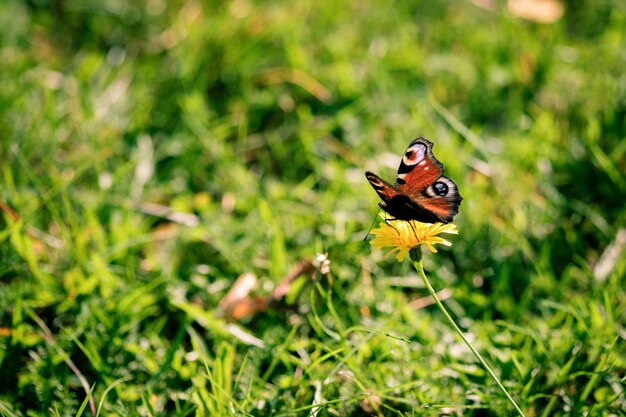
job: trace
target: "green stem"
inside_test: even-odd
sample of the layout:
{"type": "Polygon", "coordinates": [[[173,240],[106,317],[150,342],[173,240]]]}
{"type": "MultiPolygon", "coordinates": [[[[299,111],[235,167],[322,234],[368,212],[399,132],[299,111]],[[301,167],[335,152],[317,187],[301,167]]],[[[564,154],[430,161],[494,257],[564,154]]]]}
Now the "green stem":
{"type": "Polygon", "coordinates": [[[411,249],[410,254],[413,264],[424,283],[428,291],[443,314],[474,355],[493,379],[513,406],[520,416],[525,417],[523,412],[512,397],[508,392],[494,372],[479,353],[464,335],[437,296],[436,293],[425,274],[421,258],[421,249],[419,246],[411,249]]]}

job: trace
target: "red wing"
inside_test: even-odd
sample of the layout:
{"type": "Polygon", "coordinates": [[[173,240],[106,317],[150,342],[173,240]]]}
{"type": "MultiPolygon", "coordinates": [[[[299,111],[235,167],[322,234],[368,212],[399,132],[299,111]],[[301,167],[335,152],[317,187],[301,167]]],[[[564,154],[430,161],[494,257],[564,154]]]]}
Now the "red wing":
{"type": "Polygon", "coordinates": [[[451,222],[453,218],[458,212],[458,204],[455,205],[449,201],[441,197],[435,198],[421,198],[417,200],[422,208],[432,213],[441,221],[445,223],[451,222]]]}
{"type": "Polygon", "coordinates": [[[435,183],[429,186],[424,190],[423,194],[412,200],[418,204],[424,209],[432,213],[439,218],[439,220],[446,223],[450,222],[457,213],[462,199],[459,193],[456,185],[452,180],[445,176],[440,176],[435,183]]]}
{"type": "Polygon", "coordinates": [[[404,154],[398,170],[395,184],[395,188],[402,193],[412,198],[416,198],[423,193],[425,189],[437,181],[443,173],[443,164],[437,160],[432,151],[433,144],[429,141],[423,138],[418,138],[411,142],[404,154]]]}
{"type": "Polygon", "coordinates": [[[382,200],[387,203],[395,196],[399,194],[397,190],[387,182],[383,180],[375,174],[370,172],[366,172],[366,177],[374,189],[382,200]]]}

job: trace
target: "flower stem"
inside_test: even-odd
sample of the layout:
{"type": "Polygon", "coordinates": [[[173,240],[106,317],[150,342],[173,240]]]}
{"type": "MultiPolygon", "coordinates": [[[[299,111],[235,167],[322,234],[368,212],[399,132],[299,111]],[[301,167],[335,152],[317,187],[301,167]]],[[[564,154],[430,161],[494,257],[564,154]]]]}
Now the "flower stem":
{"type": "Polygon", "coordinates": [[[493,379],[505,395],[520,416],[525,417],[523,412],[512,397],[508,392],[494,372],[479,353],[468,340],[450,315],[447,310],[437,296],[436,293],[425,274],[421,258],[421,249],[419,246],[410,250],[410,254],[413,264],[424,283],[427,289],[437,305],[446,318],[464,342],[470,349],[474,355],[493,379]]]}

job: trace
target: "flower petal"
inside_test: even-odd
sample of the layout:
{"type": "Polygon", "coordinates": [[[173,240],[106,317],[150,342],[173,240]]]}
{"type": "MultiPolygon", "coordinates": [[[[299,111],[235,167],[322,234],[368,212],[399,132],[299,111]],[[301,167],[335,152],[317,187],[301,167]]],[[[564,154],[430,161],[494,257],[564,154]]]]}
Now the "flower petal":
{"type": "Polygon", "coordinates": [[[437,235],[441,233],[454,234],[458,234],[458,230],[454,224],[450,223],[446,224],[440,223],[428,224],[430,223],[422,223],[414,220],[408,221],[399,220],[390,218],[386,213],[382,213],[381,218],[385,221],[380,223],[378,228],[372,230],[371,233],[375,236],[370,243],[376,248],[388,247],[392,248],[387,254],[387,256],[394,254],[398,261],[402,261],[408,254],[411,248],[425,244],[432,253],[437,253],[437,249],[433,245],[440,244],[446,246],[452,246],[451,242],[437,235]]]}

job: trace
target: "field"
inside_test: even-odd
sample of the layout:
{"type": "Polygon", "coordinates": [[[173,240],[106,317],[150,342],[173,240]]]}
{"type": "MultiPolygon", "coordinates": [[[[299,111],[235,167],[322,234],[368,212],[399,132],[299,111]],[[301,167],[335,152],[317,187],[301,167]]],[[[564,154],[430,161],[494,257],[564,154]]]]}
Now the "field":
{"type": "Polygon", "coordinates": [[[400,261],[364,239],[378,212],[379,199],[363,174],[369,170],[392,182],[406,146],[420,135],[434,143],[434,152],[464,198],[454,222],[459,234],[443,236],[453,245],[422,250],[426,276],[456,323],[526,416],[626,416],[626,3],[620,0],[481,0],[416,2],[200,0],[25,0],[0,3],[0,416],[517,416],[513,404],[444,317],[409,258],[400,261]]]}

